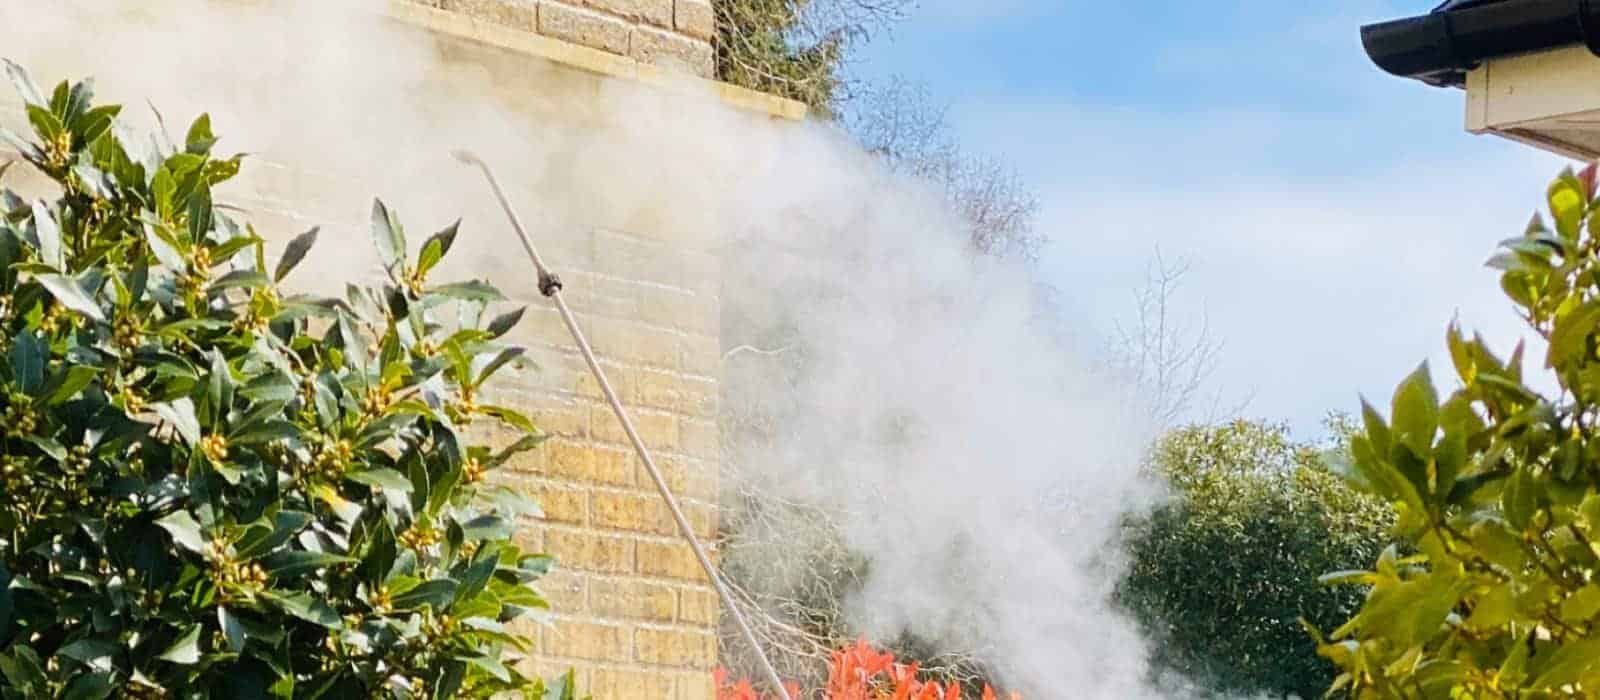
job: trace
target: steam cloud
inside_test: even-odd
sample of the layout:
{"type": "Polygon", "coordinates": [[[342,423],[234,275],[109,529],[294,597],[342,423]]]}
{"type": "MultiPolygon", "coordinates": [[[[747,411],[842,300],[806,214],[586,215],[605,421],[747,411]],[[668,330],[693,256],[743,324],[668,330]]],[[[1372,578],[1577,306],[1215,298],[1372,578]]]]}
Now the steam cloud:
{"type": "MultiPolygon", "coordinates": [[[[362,222],[369,198],[379,194],[419,229],[465,216],[456,264],[495,278],[516,297],[535,298],[510,233],[478,177],[449,160],[452,148],[470,147],[495,165],[503,181],[523,183],[521,204],[558,269],[571,232],[606,226],[672,236],[673,243],[701,250],[740,250],[746,258],[728,288],[751,290],[735,302],[753,317],[791,320],[806,351],[806,380],[780,399],[794,408],[775,442],[743,453],[744,476],[792,499],[830,504],[849,514],[843,533],[872,562],[867,588],[851,605],[859,628],[888,635],[903,630],[988,652],[1010,683],[1038,698],[1057,688],[1078,697],[1131,698],[1162,694],[1147,683],[1146,640],[1107,601],[1118,574],[1117,518],[1150,497],[1136,467],[1147,433],[1115,386],[1045,323],[1026,268],[969,254],[960,220],[918,184],[893,179],[830,127],[756,120],[718,105],[610,82],[598,94],[568,95],[554,76],[522,74],[518,85],[469,61],[447,62],[427,37],[394,25],[365,3],[172,0],[55,0],[0,4],[8,54],[44,80],[93,75],[102,94],[127,105],[124,120],[137,129],[153,127],[143,102],[159,105],[176,135],[200,109],[210,110],[225,149],[260,154],[248,169],[293,200],[325,203],[349,217],[329,224],[303,278],[333,285],[376,270],[362,222]],[[296,163],[294,177],[274,163],[296,163]]],[[[236,194],[267,219],[292,220],[241,188],[236,194]]]]}

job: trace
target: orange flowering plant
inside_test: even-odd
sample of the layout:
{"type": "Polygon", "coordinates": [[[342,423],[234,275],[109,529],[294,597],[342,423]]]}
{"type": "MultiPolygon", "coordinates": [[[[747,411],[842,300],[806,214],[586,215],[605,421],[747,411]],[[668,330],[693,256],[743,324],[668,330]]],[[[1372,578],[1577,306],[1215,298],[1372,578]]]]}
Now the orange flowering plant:
{"type": "MultiPolygon", "coordinates": [[[[855,645],[832,652],[826,687],[808,695],[796,683],[785,684],[790,698],[814,697],[829,700],[963,700],[962,686],[953,681],[944,683],[919,679],[919,665],[915,663],[899,663],[892,653],[881,651],[861,639],[855,645]]],[[[725,670],[719,669],[714,674],[717,690],[717,700],[775,700],[770,696],[758,693],[747,678],[731,683],[725,670]]],[[[999,696],[993,688],[985,685],[979,700],[998,700],[999,696]]],[[[1010,693],[1007,700],[1021,700],[1020,694],[1010,693]]]]}

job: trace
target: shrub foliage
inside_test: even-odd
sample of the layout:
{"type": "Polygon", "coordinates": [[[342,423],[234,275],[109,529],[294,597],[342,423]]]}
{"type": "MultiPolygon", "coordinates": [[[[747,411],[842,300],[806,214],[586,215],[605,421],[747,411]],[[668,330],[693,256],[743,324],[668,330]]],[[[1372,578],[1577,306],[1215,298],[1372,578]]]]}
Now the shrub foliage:
{"type": "Polygon", "coordinates": [[[517,517],[533,508],[511,490],[486,484],[485,473],[538,442],[531,420],[509,409],[477,402],[485,382],[522,352],[494,340],[517,322],[519,311],[479,324],[480,313],[500,295],[484,282],[432,285],[427,276],[456,239],[454,225],[427,239],[416,259],[408,259],[401,223],[381,202],[373,206],[373,234],[391,279],[379,288],[350,288],[344,300],[287,295],[278,284],[307,256],[317,232],[302,234],[270,265],[256,232],[213,203],[212,189],[237,174],[242,159],[217,157],[208,117],[196,119],[181,143],[130,138],[116,124],[119,107],[94,105],[90,83],[62,84],[46,95],[9,62],[6,68],[24,100],[34,139],[4,134],[12,147],[57,186],[56,200],[29,202],[7,189],[0,204],[0,393],[4,452],[0,466],[0,696],[7,698],[194,697],[485,697],[503,690],[545,691],[502,663],[502,655],[528,646],[506,623],[547,605],[531,585],[551,563],[509,542],[517,517]],[[493,421],[522,435],[498,453],[468,441],[469,425],[493,421]],[[460,311],[448,326],[430,318],[446,308],[460,311]]]}
{"type": "Polygon", "coordinates": [[[1318,575],[1371,561],[1387,543],[1388,518],[1382,502],[1352,490],[1325,466],[1322,451],[1290,440],[1284,427],[1237,420],[1228,424],[1182,428],[1165,435],[1155,446],[1151,466],[1173,489],[1172,501],[1128,523],[1129,570],[1117,590],[1118,600],[1156,641],[1154,663],[1161,671],[1173,671],[1211,691],[1229,694],[1317,697],[1336,675],[1332,666],[1317,656],[1298,619],[1333,625],[1349,617],[1361,604],[1359,591],[1318,586],[1318,575]]]}
{"type": "Polygon", "coordinates": [[[1543,363],[1557,389],[1553,396],[1534,391],[1524,373],[1522,345],[1503,360],[1479,337],[1467,338],[1452,324],[1447,343],[1461,385],[1441,402],[1425,365],[1397,387],[1387,419],[1370,405],[1364,406],[1365,432],[1353,440],[1354,479],[1394,504],[1400,537],[1412,550],[1388,549],[1369,570],[1332,575],[1329,581],[1370,587],[1362,609],[1323,642],[1320,652],[1343,670],[1334,687],[1355,697],[1480,698],[1590,697],[1600,691],[1600,513],[1600,281],[1600,208],[1595,201],[1595,169],[1563,173],[1547,190],[1553,229],[1536,216],[1522,236],[1506,240],[1489,264],[1501,271],[1501,285],[1532,331],[1548,343],[1543,363]]]}
{"type": "MultiPolygon", "coordinates": [[[[807,694],[799,683],[787,682],[784,690],[790,698],[816,697],[828,700],[961,700],[967,696],[960,684],[952,680],[939,681],[924,677],[918,664],[897,661],[895,655],[872,646],[862,639],[853,644],[830,652],[826,685],[807,694]]],[[[769,700],[773,697],[759,693],[748,679],[732,680],[724,669],[718,669],[713,676],[716,687],[716,700],[769,700]]],[[[1001,694],[985,684],[978,693],[979,700],[999,700],[1001,694]]],[[[1021,694],[1011,693],[1005,696],[1009,700],[1022,700],[1021,694]]]]}
{"type": "Polygon", "coordinates": [[[802,102],[823,115],[832,115],[840,82],[837,72],[844,53],[844,35],[835,32],[808,42],[801,37],[802,17],[813,0],[718,0],[713,3],[717,21],[716,49],[718,78],[723,81],[802,102]]]}

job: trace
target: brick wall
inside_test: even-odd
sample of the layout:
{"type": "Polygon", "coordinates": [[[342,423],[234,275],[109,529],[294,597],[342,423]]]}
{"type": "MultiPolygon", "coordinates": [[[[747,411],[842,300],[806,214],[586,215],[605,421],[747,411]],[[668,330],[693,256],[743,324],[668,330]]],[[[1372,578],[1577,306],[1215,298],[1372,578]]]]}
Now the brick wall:
{"type": "MultiPolygon", "coordinates": [[[[597,698],[709,698],[718,653],[716,632],[721,612],[715,593],[683,540],[557,314],[524,277],[501,283],[502,289],[522,290],[529,311],[507,340],[529,346],[539,369],[515,375],[501,387],[505,402],[527,408],[552,438],[539,450],[524,455],[500,476],[538,498],[545,517],[522,531],[529,544],[557,557],[558,568],[541,586],[552,603],[551,625],[538,627],[539,653],[531,665],[544,676],[576,668],[580,685],[597,698]]],[[[658,211],[617,214],[600,207],[561,231],[540,231],[542,253],[560,269],[565,296],[699,537],[710,538],[716,531],[720,443],[717,421],[720,371],[721,261],[712,251],[683,245],[682,227],[690,212],[658,211]]],[[[533,94],[501,96],[552,123],[582,124],[584,129],[626,128],[615,114],[598,114],[596,67],[617,75],[616,65],[542,66],[533,94]]],[[[485,47],[474,33],[442,44],[444,56],[488,70],[497,85],[528,75],[527,57],[499,42],[485,47]]],[[[605,21],[631,18],[631,32],[654,31],[640,24],[671,2],[652,0],[606,0],[587,4],[617,8],[605,21]]],[[[549,195],[529,186],[512,197],[533,206],[549,195]]],[[[467,274],[504,265],[502,261],[466,259],[467,274]]],[[[536,11],[543,22],[557,3],[540,3],[536,11]]],[[[782,110],[756,109],[751,118],[767,118],[782,110]]]]}
{"type": "Polygon", "coordinates": [[[644,63],[681,69],[702,77],[711,77],[715,74],[712,42],[715,26],[711,0],[403,0],[467,16],[500,26],[520,30],[634,59],[644,63]]]}
{"type": "MultiPolygon", "coordinates": [[[[525,530],[529,541],[556,556],[562,565],[542,586],[553,604],[553,626],[541,629],[539,669],[550,674],[574,665],[597,698],[708,698],[709,669],[715,664],[718,608],[714,593],[639,463],[555,311],[532,299],[528,316],[510,339],[536,348],[541,371],[522,374],[502,388],[513,403],[530,407],[552,439],[501,475],[538,497],[546,514],[543,522],[525,530]]],[[[643,439],[651,446],[698,535],[709,538],[716,530],[718,322],[716,261],[709,253],[682,250],[647,235],[598,230],[581,234],[560,258],[567,295],[619,394],[629,406],[643,439]]]]}

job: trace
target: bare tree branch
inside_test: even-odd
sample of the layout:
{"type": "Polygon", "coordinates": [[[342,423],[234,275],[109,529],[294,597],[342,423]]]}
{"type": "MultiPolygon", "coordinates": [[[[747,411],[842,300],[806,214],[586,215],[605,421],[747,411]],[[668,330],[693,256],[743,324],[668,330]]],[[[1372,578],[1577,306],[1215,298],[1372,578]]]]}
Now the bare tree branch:
{"type": "MultiPolygon", "coordinates": [[[[1115,330],[1116,361],[1125,378],[1140,396],[1148,418],[1156,428],[1170,428],[1191,414],[1206,384],[1214,373],[1224,344],[1212,334],[1207,316],[1202,312],[1197,318],[1184,319],[1175,308],[1174,300],[1190,267],[1188,261],[1180,258],[1169,262],[1158,248],[1147,268],[1145,281],[1135,292],[1135,314],[1131,327],[1118,323],[1115,330]]],[[[1205,421],[1212,422],[1243,411],[1249,399],[1224,411],[1221,390],[1211,397],[1205,421]]]]}
{"type": "Polygon", "coordinates": [[[926,181],[942,192],[947,202],[966,222],[973,247],[981,253],[1035,261],[1047,239],[1034,228],[1039,202],[1012,169],[997,160],[965,152],[954,139],[946,121],[947,108],[934,102],[925,88],[897,77],[851,98],[841,121],[865,149],[880,156],[892,170],[926,181]]]}

